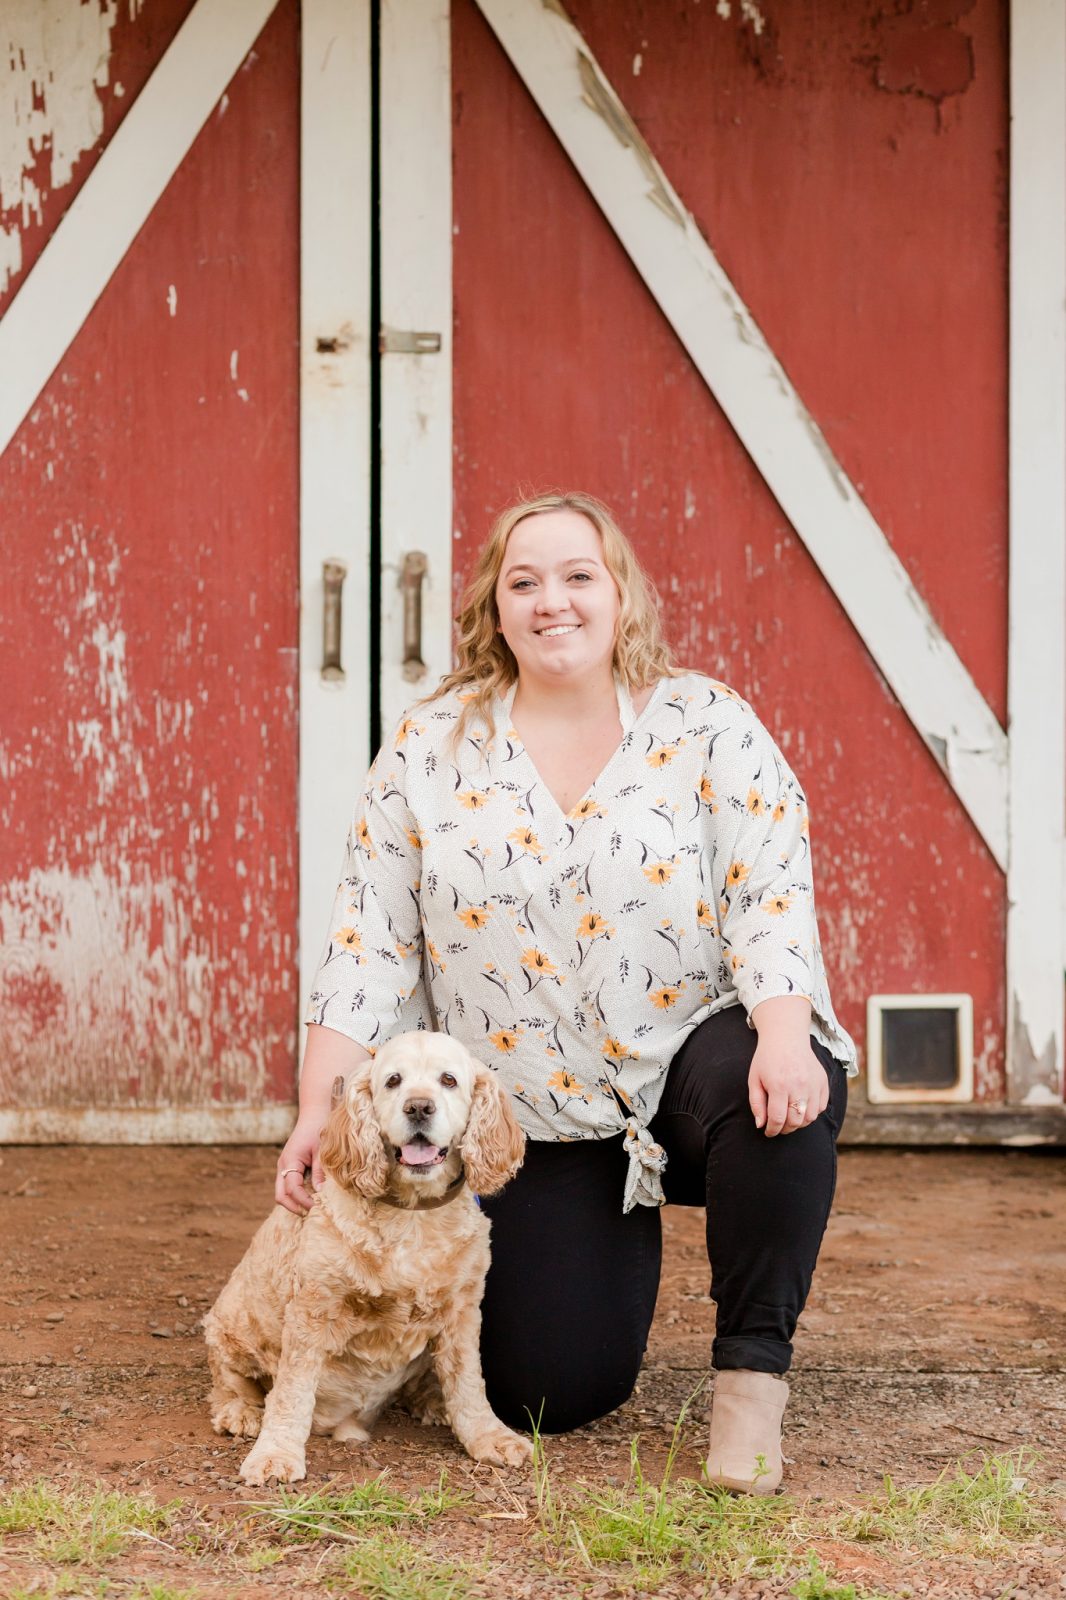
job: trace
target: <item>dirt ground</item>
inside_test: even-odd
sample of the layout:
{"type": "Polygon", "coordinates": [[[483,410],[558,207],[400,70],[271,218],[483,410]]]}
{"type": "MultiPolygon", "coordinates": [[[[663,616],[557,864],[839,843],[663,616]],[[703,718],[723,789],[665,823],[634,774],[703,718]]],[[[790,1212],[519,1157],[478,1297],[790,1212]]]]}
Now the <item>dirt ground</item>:
{"type": "MultiPolygon", "coordinates": [[[[848,1498],[875,1490],[887,1471],[898,1483],[926,1483],[949,1462],[1028,1447],[1039,1454],[1044,1479],[1065,1476],[1066,1165],[1059,1154],[1040,1152],[843,1150],[838,1194],[811,1300],[800,1328],[787,1421],[787,1488],[796,1497],[848,1498]]],[[[0,1493],[29,1478],[94,1477],[118,1487],[189,1499],[210,1519],[254,1496],[235,1477],[245,1446],[212,1435],[206,1411],[206,1368],[198,1323],[269,1206],[275,1153],[267,1148],[8,1148],[0,1160],[0,1493]]],[[[640,1434],[650,1470],[662,1460],[678,1412],[705,1372],[713,1325],[700,1212],[669,1208],[665,1212],[664,1278],[650,1346],[637,1394],[612,1417],[548,1445],[551,1469],[570,1479],[624,1481],[632,1436],[640,1434]]],[[[308,1481],[363,1481],[383,1469],[401,1490],[435,1483],[442,1468],[485,1500],[485,1472],[467,1461],[450,1435],[388,1412],[368,1449],[312,1440],[308,1481]]],[[[1065,1592],[1061,1547],[1044,1565],[982,1572],[967,1593],[1042,1597],[1065,1592]]],[[[511,1592],[522,1595],[525,1551],[520,1513],[490,1524],[496,1547],[510,1550],[511,1592]]],[[[699,1395],[676,1470],[698,1476],[707,1397],[699,1395]]],[[[0,1593],[12,1593],[21,1568],[17,1543],[0,1555],[0,1593]]],[[[287,1586],[273,1568],[251,1584],[212,1593],[274,1593],[287,1586]]],[[[910,1573],[909,1593],[933,1592],[933,1587],[910,1573]]]]}

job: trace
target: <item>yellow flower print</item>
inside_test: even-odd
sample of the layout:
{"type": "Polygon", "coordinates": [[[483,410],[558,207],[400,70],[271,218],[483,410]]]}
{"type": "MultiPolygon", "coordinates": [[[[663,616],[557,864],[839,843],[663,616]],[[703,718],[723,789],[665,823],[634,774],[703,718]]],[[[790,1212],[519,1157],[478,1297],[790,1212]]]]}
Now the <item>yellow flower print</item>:
{"type": "Polygon", "coordinates": [[[535,972],[546,975],[553,975],[557,970],[545,953],[533,948],[525,950],[521,957],[521,965],[535,972]]]}
{"type": "Polygon", "coordinates": [[[711,907],[699,897],[696,906],[696,913],[697,923],[702,926],[714,928],[715,922],[714,915],[711,907]]]}
{"type": "Polygon", "coordinates": [[[578,927],[577,934],[578,939],[584,938],[595,939],[604,934],[608,931],[605,919],[596,912],[590,911],[584,917],[578,927]]]}
{"type": "Polygon", "coordinates": [[[361,818],[356,827],[356,836],[359,849],[367,851],[372,857],[374,854],[369,828],[365,818],[361,818]]]}
{"type": "Polygon", "coordinates": [[[792,894],[779,894],[761,902],[761,909],[772,915],[781,915],[789,910],[792,902],[792,894]]]}
{"type": "Polygon", "coordinates": [[[604,1041],[602,1054],[611,1061],[621,1061],[632,1058],[630,1050],[618,1040],[608,1037],[604,1041]]]}
{"type": "Polygon", "coordinates": [[[489,1035],[489,1040],[500,1053],[510,1053],[514,1051],[520,1037],[520,1030],[501,1028],[497,1033],[489,1035]]]}
{"type": "Polygon", "coordinates": [[[586,798],[579,802],[568,814],[568,819],[582,821],[592,817],[607,815],[605,811],[600,807],[596,801],[590,798],[586,798]]]}
{"type": "Polygon", "coordinates": [[[678,865],[678,859],[676,856],[667,861],[661,861],[652,863],[643,867],[644,874],[652,884],[663,885],[669,881],[678,865]]]}
{"type": "Polygon", "coordinates": [[[423,849],[423,840],[420,834],[414,829],[405,829],[406,836],[413,847],[417,850],[423,849]]]}
{"type": "Polygon", "coordinates": [[[527,853],[534,855],[540,855],[541,847],[532,829],[526,828],[519,828],[512,831],[508,836],[509,840],[527,853]]]}
{"type": "Polygon", "coordinates": [[[342,927],[334,932],[332,936],[334,942],[342,945],[347,949],[355,953],[362,951],[363,943],[361,935],[352,927],[342,927]]]}
{"type": "Polygon", "coordinates": [[[447,966],[441,958],[437,949],[433,941],[427,939],[427,947],[432,963],[439,971],[444,972],[447,966]]]}
{"type": "Polygon", "coordinates": [[[809,833],[809,815],[804,811],[800,817],[800,833],[805,836],[809,833]]]}
{"type": "Polygon", "coordinates": [[[487,924],[493,908],[487,905],[465,907],[456,913],[459,919],[466,927],[476,931],[483,929],[487,924]]]}
{"type": "Polygon", "coordinates": [[[775,824],[780,822],[784,819],[787,809],[787,802],[783,799],[779,799],[773,808],[772,813],[772,819],[775,824]]]}
{"type": "Polygon", "coordinates": [[[667,1010],[673,1007],[680,997],[681,991],[677,986],[665,985],[659,989],[651,992],[649,997],[653,1005],[662,1010],[667,1010]]]}
{"type": "Polygon", "coordinates": [[[561,1068],[547,1079],[548,1087],[569,1095],[578,1096],[584,1096],[584,1086],[565,1068],[561,1068]]]}
{"type": "Polygon", "coordinates": [[[491,795],[487,793],[475,790],[469,790],[457,793],[456,797],[459,803],[466,809],[473,811],[479,810],[486,806],[489,802],[491,795]]]}
{"type": "Polygon", "coordinates": [[[684,740],[676,744],[666,744],[648,754],[645,759],[648,765],[655,769],[661,769],[670,764],[679,752],[684,740]]]}
{"type": "Polygon", "coordinates": [[[424,731],[424,727],[420,726],[412,718],[405,718],[397,732],[396,739],[397,746],[405,742],[409,734],[420,734],[424,731]]]}
{"type": "Polygon", "coordinates": [[[700,802],[709,805],[716,797],[709,777],[703,776],[700,781],[698,793],[700,802]]]}
{"type": "Polygon", "coordinates": [[[733,861],[726,876],[726,889],[736,888],[749,877],[750,868],[742,862],[733,861]]]}
{"type": "Polygon", "coordinates": [[[766,814],[767,806],[763,797],[756,788],[752,787],[749,791],[746,803],[746,808],[749,814],[757,817],[766,814]]]}
{"type": "Polygon", "coordinates": [[[739,971],[746,963],[746,957],[733,952],[729,957],[729,962],[734,973],[739,971]]]}

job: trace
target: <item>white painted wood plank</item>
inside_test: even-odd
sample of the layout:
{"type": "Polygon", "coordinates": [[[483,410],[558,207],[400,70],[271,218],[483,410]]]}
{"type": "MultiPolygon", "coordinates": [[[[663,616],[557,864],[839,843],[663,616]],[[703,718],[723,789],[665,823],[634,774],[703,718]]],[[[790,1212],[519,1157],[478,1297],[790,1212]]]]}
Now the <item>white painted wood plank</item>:
{"type": "Polygon", "coordinates": [[[1062,896],[1066,863],[1063,834],[1066,797],[1066,460],[1066,11],[1059,0],[1014,0],[1011,10],[1010,425],[1010,635],[1008,673],[1010,749],[1010,826],[1007,927],[1008,1099],[1027,1106],[1061,1103],[1063,1096],[1063,974],[1066,949],[1062,896]]]}
{"type": "Polygon", "coordinates": [[[149,1108],[93,1107],[0,1110],[0,1144],[105,1144],[128,1145],[167,1144],[239,1144],[280,1143],[287,1138],[295,1118],[295,1105],[276,1104],[258,1107],[238,1106],[149,1108]]]}
{"type": "Polygon", "coordinates": [[[441,350],[428,355],[390,351],[382,355],[381,387],[382,563],[380,598],[382,625],[382,728],[385,735],[408,705],[431,689],[451,666],[452,430],[452,272],[450,33],[448,0],[382,0],[380,30],[380,226],[382,323],[388,331],[438,333],[441,350]],[[422,597],[422,656],[428,670],[419,682],[403,678],[403,607],[399,582],[405,554],[422,551],[428,562],[422,597]]]}
{"type": "Polygon", "coordinates": [[[301,1052],[306,1032],[302,1020],[323,944],[342,860],[346,832],[369,762],[370,450],[371,85],[369,0],[302,0],[301,171],[301,502],[300,908],[299,917],[301,1052]],[[323,679],[323,563],[334,559],[348,568],[342,591],[341,680],[323,679]]]}
{"type": "Polygon", "coordinates": [[[0,323],[0,455],[8,445],[75,337],[273,10],[277,0],[198,0],[39,257],[0,323]]]}
{"type": "Polygon", "coordinates": [[[812,555],[903,707],[954,788],[998,864],[1005,867],[1007,856],[1007,747],[1003,731],[818,428],[743,302],[558,0],[476,0],[501,44],[792,524],[812,555]]]}

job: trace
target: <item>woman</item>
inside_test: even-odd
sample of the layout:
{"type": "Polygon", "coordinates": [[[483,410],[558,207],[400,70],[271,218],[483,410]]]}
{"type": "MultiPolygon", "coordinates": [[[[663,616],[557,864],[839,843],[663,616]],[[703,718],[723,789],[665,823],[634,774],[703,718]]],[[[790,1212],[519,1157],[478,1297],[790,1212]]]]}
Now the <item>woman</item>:
{"type": "Polygon", "coordinates": [[[410,714],[376,760],[349,842],[349,858],[314,991],[297,1126],[278,1160],[277,1200],[294,1211],[309,1205],[304,1170],[318,1183],[317,1146],[335,1074],[347,1074],[389,1034],[419,1023],[447,1030],[505,1077],[530,1144],[518,1179],[485,1206],[493,1221],[493,1257],[483,1308],[482,1358],[491,1405],[511,1425],[566,1431],[616,1408],[633,1391],[654,1309],[661,1260],[659,1205],[706,1205],[712,1295],[717,1304],[709,1477],[732,1488],[770,1494],[781,1480],[780,1430],[795,1323],[805,1301],[834,1191],[835,1147],[855,1051],[831,1010],[816,932],[804,794],[749,706],[719,682],[676,669],[661,638],[653,593],[607,509],[589,495],[545,495],[504,512],[480,557],[461,616],[457,670],[410,714]]]}

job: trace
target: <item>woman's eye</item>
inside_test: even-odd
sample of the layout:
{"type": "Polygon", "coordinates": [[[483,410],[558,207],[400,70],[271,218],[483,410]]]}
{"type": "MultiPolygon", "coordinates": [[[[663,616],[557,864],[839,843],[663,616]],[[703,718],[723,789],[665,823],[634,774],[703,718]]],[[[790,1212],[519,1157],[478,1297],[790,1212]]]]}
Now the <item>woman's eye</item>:
{"type": "Polygon", "coordinates": [[[578,579],[584,582],[591,582],[591,574],[584,572],[577,572],[572,574],[571,575],[571,579],[578,579]]]}
{"type": "Polygon", "coordinates": [[[440,1080],[442,1086],[450,1089],[457,1087],[457,1079],[452,1073],[443,1073],[440,1080]]]}
{"type": "Polygon", "coordinates": [[[531,585],[531,580],[527,579],[521,579],[523,580],[518,580],[512,584],[512,590],[515,592],[521,592],[531,585]]]}
{"type": "Polygon", "coordinates": [[[392,1089],[398,1087],[401,1082],[401,1078],[399,1074],[393,1073],[385,1080],[385,1088],[392,1089]]]}

